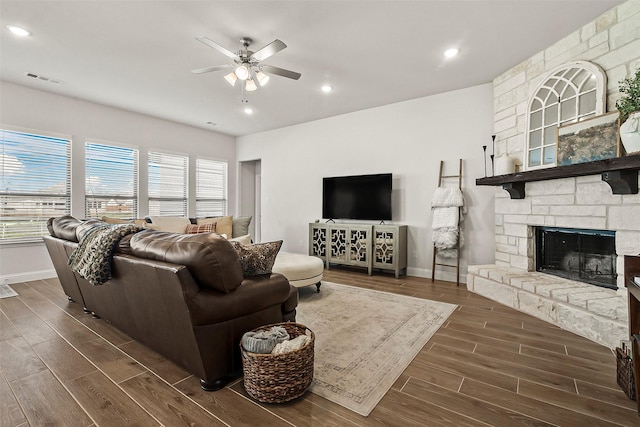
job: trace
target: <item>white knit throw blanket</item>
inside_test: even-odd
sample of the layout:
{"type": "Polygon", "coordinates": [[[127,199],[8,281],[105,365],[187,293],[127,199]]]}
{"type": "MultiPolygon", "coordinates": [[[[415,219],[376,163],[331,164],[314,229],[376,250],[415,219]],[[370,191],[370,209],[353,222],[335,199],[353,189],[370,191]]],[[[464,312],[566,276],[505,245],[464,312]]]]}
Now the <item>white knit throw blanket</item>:
{"type": "Polygon", "coordinates": [[[459,207],[436,207],[432,209],[433,213],[432,224],[432,228],[435,229],[447,227],[457,227],[459,222],[459,207]]]}
{"type": "Polygon", "coordinates": [[[432,199],[431,206],[435,208],[436,207],[450,207],[454,206],[458,207],[464,205],[464,198],[461,190],[457,187],[438,187],[433,194],[432,199]]]}

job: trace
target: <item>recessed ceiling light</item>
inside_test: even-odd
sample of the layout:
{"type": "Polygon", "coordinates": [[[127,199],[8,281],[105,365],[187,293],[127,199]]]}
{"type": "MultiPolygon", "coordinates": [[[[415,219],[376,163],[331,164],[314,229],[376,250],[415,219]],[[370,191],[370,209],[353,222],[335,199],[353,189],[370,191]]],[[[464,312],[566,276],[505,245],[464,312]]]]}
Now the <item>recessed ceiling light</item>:
{"type": "Polygon", "coordinates": [[[244,112],[248,115],[254,114],[253,113],[253,109],[249,108],[251,107],[246,107],[244,110],[244,112]]]}
{"type": "Polygon", "coordinates": [[[321,89],[324,93],[328,93],[332,92],[333,88],[331,85],[326,84],[322,86],[321,89]]]}
{"type": "Polygon", "coordinates": [[[211,121],[207,121],[206,123],[207,125],[216,126],[218,125],[218,123],[211,121]]]}
{"type": "Polygon", "coordinates": [[[459,49],[455,48],[449,48],[451,49],[447,49],[444,53],[444,56],[447,58],[451,58],[455,56],[459,53],[459,49]]]}
{"type": "Polygon", "coordinates": [[[8,25],[7,27],[13,34],[17,36],[24,37],[31,35],[31,33],[27,30],[23,28],[16,26],[8,25]]]}

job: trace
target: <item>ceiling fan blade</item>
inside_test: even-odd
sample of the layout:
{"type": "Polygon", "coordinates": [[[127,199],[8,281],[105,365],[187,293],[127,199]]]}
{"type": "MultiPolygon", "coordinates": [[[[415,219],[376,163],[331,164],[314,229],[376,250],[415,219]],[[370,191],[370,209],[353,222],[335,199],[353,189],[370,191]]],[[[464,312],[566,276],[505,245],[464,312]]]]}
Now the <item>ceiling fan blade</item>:
{"type": "Polygon", "coordinates": [[[224,69],[228,69],[233,67],[233,65],[229,64],[225,64],[227,65],[222,65],[203,68],[191,70],[192,73],[197,74],[205,73],[224,69]]]}
{"type": "Polygon", "coordinates": [[[195,39],[206,45],[218,51],[226,56],[230,58],[234,59],[238,56],[233,52],[232,52],[225,48],[214,42],[208,38],[203,36],[199,36],[195,39]]]}
{"type": "Polygon", "coordinates": [[[269,73],[296,80],[298,80],[301,76],[301,74],[296,72],[277,67],[272,66],[268,65],[262,65],[263,71],[269,73]]]}
{"type": "Polygon", "coordinates": [[[252,58],[258,61],[261,61],[271,56],[287,47],[287,45],[278,39],[277,39],[272,42],[259,50],[257,52],[253,53],[252,58]]]}

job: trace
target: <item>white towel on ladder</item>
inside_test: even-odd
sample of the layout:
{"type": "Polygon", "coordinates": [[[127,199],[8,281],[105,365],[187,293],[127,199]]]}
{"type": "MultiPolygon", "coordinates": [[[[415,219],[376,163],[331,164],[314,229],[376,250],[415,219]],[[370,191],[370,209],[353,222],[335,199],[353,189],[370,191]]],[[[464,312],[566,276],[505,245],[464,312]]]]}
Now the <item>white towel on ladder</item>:
{"type": "Polygon", "coordinates": [[[435,229],[447,227],[457,227],[459,222],[459,207],[437,207],[432,209],[433,213],[432,222],[432,228],[435,229]]]}

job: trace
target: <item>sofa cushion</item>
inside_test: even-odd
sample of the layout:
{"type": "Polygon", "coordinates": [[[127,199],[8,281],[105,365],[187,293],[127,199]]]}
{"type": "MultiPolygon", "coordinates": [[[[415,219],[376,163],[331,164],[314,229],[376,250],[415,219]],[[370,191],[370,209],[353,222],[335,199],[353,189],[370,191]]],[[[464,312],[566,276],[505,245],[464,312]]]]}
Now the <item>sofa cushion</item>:
{"type": "Polygon", "coordinates": [[[240,236],[244,236],[249,234],[249,225],[251,221],[252,217],[250,216],[243,217],[234,217],[232,221],[232,237],[235,238],[240,236]]]}
{"type": "Polygon", "coordinates": [[[199,225],[189,224],[186,228],[186,234],[191,234],[208,233],[215,232],[215,224],[205,224],[199,225]]]}
{"type": "Polygon", "coordinates": [[[53,236],[74,242],[78,242],[79,241],[76,235],[76,228],[83,222],[78,219],[68,215],[64,215],[66,216],[57,217],[52,220],[51,224],[51,228],[53,231],[53,236]]]}
{"type": "Polygon", "coordinates": [[[210,224],[215,224],[215,232],[219,234],[224,234],[227,236],[232,236],[232,228],[233,216],[223,216],[225,217],[207,218],[197,218],[197,225],[210,224]]]}
{"type": "Polygon", "coordinates": [[[236,241],[230,241],[237,252],[244,276],[250,276],[266,274],[270,274],[277,255],[282,245],[282,240],[278,241],[249,245],[244,245],[236,241]]]}
{"type": "Polygon", "coordinates": [[[167,232],[180,233],[186,233],[186,227],[190,224],[190,220],[186,217],[156,216],[150,217],[151,221],[151,226],[147,223],[144,227],[167,232]]]}
{"type": "Polygon", "coordinates": [[[145,230],[134,235],[129,242],[132,254],[137,257],[163,261],[186,266],[201,287],[210,288],[225,293],[233,292],[242,282],[243,275],[237,253],[228,241],[215,233],[187,234],[181,234],[149,230],[145,230]]]}

